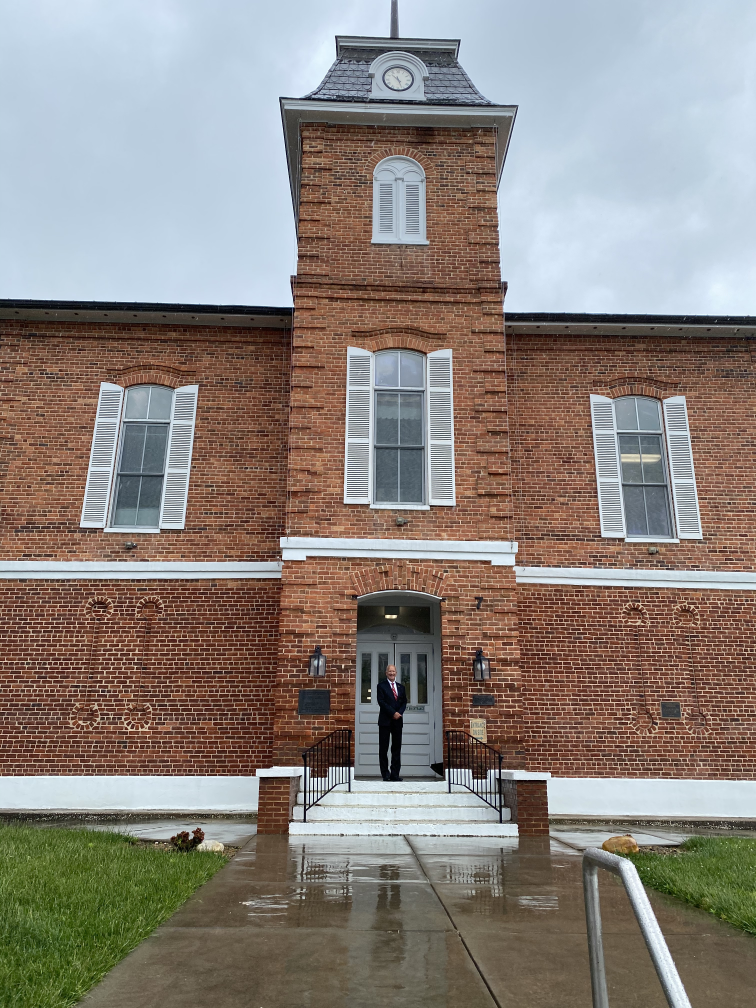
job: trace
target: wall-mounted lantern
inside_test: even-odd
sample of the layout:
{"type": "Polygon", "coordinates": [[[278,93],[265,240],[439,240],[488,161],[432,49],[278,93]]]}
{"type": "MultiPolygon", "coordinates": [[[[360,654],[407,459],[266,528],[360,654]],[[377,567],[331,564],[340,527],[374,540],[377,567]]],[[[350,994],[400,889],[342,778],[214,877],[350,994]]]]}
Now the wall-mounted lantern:
{"type": "Polygon", "coordinates": [[[309,675],[315,677],[321,677],[326,675],[326,656],[322,654],[320,646],[316,646],[312,654],[309,659],[309,675]]]}
{"type": "Polygon", "coordinates": [[[384,619],[397,619],[400,614],[400,606],[384,606],[384,619]]]}
{"type": "Polygon", "coordinates": [[[478,649],[473,664],[474,680],[490,680],[490,660],[484,656],[482,649],[478,649]]]}

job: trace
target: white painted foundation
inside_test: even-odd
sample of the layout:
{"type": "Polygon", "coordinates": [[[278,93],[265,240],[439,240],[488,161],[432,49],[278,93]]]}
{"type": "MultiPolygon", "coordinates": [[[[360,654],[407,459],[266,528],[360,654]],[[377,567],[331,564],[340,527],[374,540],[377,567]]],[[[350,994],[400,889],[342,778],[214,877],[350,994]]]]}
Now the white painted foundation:
{"type": "Polygon", "coordinates": [[[548,782],[549,809],[550,815],[576,815],[618,817],[626,816],[649,817],[756,819],[756,781],[748,780],[645,779],[639,778],[576,778],[552,777],[548,782]]]}
{"type": "Polygon", "coordinates": [[[130,810],[246,812],[257,810],[259,781],[253,776],[4,776],[0,780],[0,810],[58,810],[83,811],[130,810]]]}

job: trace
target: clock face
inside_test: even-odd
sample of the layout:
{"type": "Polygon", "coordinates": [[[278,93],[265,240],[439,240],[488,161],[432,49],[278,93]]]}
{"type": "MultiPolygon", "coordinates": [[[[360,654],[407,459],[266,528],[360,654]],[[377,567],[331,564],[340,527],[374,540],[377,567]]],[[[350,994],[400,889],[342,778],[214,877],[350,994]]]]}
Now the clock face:
{"type": "Polygon", "coordinates": [[[397,91],[405,91],[411,87],[414,82],[414,77],[410,70],[401,66],[394,66],[386,70],[383,75],[383,81],[386,86],[392,90],[397,91]]]}

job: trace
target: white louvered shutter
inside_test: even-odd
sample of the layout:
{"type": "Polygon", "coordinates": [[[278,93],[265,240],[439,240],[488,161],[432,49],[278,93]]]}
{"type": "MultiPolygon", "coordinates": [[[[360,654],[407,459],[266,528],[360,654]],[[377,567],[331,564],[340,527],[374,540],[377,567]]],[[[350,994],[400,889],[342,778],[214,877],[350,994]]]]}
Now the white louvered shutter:
{"type": "Polygon", "coordinates": [[[602,537],[624,538],[626,533],[622,492],[620,462],[613,400],[605,396],[590,395],[599,509],[601,533],[602,537]]]}
{"type": "Polygon", "coordinates": [[[420,236],[422,227],[421,200],[421,184],[418,182],[405,182],[405,234],[409,236],[420,236]]]}
{"type": "Polygon", "coordinates": [[[455,506],[454,433],[452,349],[433,351],[427,355],[427,419],[430,487],[429,505],[455,506]]]}
{"type": "Polygon", "coordinates": [[[185,524],[192,453],[199,385],[191,385],[177,388],[174,393],[166,461],[166,469],[159,525],[161,529],[183,529],[185,524]]]}
{"type": "Polygon", "coordinates": [[[663,400],[663,407],[671,483],[678,539],[702,539],[702,532],[694,469],[692,449],[685,397],[677,396],[663,400]]]}
{"type": "Polygon", "coordinates": [[[359,348],[349,347],[347,351],[346,443],[345,458],[344,503],[371,504],[371,460],[373,413],[373,353],[359,348]]]}
{"type": "Polygon", "coordinates": [[[101,383],[80,525],[81,527],[104,528],[107,522],[118,443],[120,422],[124,395],[124,389],[116,384],[101,383]]]}
{"type": "Polygon", "coordinates": [[[374,231],[377,236],[391,236],[395,234],[395,188],[397,184],[395,181],[376,181],[375,186],[374,213],[374,231]]]}

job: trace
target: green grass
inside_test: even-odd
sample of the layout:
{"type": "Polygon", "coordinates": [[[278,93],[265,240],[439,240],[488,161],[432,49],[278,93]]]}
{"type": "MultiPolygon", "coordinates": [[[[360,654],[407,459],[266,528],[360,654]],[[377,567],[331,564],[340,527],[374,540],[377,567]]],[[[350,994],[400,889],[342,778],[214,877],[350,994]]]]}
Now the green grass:
{"type": "Polygon", "coordinates": [[[730,837],[724,838],[694,837],[681,844],[680,853],[667,855],[644,853],[629,855],[645,885],[680,898],[752,934],[756,934],[756,839],[730,837]]]}
{"type": "Polygon", "coordinates": [[[181,854],[137,846],[125,836],[108,833],[11,825],[0,827],[0,1007],[5,1008],[67,1008],[75,1003],[117,962],[147,936],[227,861],[214,853],[181,854]]]}

